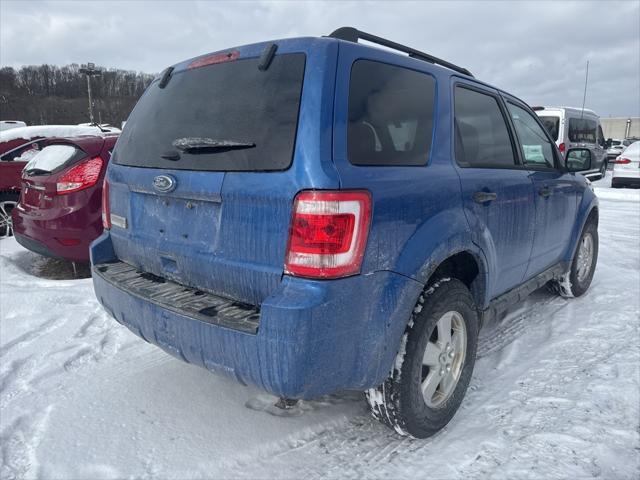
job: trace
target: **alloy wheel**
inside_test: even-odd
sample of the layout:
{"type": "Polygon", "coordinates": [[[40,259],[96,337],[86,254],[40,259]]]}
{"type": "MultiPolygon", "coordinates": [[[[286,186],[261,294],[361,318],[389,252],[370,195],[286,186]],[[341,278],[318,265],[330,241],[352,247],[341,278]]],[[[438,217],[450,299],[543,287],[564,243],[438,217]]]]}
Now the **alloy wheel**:
{"type": "Polygon", "coordinates": [[[578,252],[576,275],[578,281],[582,283],[589,275],[593,264],[594,248],[594,241],[592,236],[590,233],[586,233],[581,240],[578,252]]]}
{"type": "Polygon", "coordinates": [[[13,235],[13,228],[12,223],[11,212],[18,203],[14,201],[7,200],[0,202],[0,238],[4,238],[9,237],[13,235]]]}
{"type": "Polygon", "coordinates": [[[422,363],[422,379],[421,388],[424,401],[429,408],[438,408],[451,397],[458,383],[466,357],[467,335],[465,323],[461,313],[454,311],[449,311],[440,317],[426,346],[422,363]]]}

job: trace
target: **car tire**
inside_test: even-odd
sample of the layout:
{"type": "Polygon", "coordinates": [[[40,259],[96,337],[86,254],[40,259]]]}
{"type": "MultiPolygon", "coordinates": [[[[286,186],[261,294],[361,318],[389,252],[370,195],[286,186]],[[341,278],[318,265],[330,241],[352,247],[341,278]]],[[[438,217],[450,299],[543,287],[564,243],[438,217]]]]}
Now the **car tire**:
{"type": "Polygon", "coordinates": [[[12,237],[13,233],[11,212],[17,204],[19,197],[19,195],[15,193],[0,193],[0,238],[12,237]]]}
{"type": "Polygon", "coordinates": [[[589,289],[594,275],[597,262],[599,243],[597,223],[591,219],[585,226],[578,242],[571,265],[570,270],[564,274],[562,278],[550,283],[551,291],[568,298],[581,296],[589,289]]]}
{"type": "Polygon", "coordinates": [[[601,179],[605,178],[607,169],[607,160],[603,160],[600,170],[600,179],[601,179]]]}
{"type": "Polygon", "coordinates": [[[477,308],[469,290],[462,282],[456,279],[442,279],[429,286],[421,295],[406,329],[391,373],[383,384],[365,392],[373,416],[402,435],[407,435],[417,438],[425,438],[433,435],[443,428],[453,417],[462,402],[471,379],[475,362],[479,323],[477,308]]]}

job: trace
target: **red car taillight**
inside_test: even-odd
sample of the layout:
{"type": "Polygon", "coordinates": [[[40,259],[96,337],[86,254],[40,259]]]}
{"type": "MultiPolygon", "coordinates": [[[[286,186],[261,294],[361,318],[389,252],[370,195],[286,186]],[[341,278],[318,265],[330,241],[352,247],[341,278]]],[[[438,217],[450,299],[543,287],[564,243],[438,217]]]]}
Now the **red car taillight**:
{"type": "Polygon", "coordinates": [[[66,194],[82,190],[91,187],[97,183],[103,164],[101,157],[95,157],[84,161],[74,166],[64,173],[57,183],[56,188],[58,194],[66,194]]]}
{"type": "Polygon", "coordinates": [[[109,200],[109,183],[106,177],[103,182],[102,197],[102,221],[104,229],[110,229],[111,227],[110,213],[109,200]]]}
{"type": "Polygon", "coordinates": [[[627,158],[621,157],[613,161],[612,163],[617,164],[627,164],[631,163],[631,160],[627,158]]]}
{"type": "Polygon", "coordinates": [[[368,234],[371,215],[371,197],[367,191],[304,191],[296,195],[285,263],[285,272],[292,275],[323,279],[343,277],[359,273],[364,255],[368,234]]]}
{"type": "Polygon", "coordinates": [[[564,154],[566,149],[565,143],[561,143],[559,146],[559,149],[562,154],[564,154]]]}

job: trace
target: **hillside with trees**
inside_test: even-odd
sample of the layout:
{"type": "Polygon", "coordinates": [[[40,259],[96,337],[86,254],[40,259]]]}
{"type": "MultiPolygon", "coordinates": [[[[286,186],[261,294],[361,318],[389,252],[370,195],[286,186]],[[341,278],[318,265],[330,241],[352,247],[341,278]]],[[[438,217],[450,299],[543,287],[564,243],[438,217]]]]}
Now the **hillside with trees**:
{"type": "MultiPolygon", "coordinates": [[[[86,76],[80,71],[80,65],[73,64],[61,67],[50,65],[24,66],[16,70],[11,67],[0,68],[0,120],[23,120],[29,125],[52,124],[75,124],[89,122],[86,76]]],[[[104,69],[101,76],[92,77],[91,82],[95,121],[119,126],[128,116],[136,102],[153,79],[155,75],[116,69],[104,69]]]]}

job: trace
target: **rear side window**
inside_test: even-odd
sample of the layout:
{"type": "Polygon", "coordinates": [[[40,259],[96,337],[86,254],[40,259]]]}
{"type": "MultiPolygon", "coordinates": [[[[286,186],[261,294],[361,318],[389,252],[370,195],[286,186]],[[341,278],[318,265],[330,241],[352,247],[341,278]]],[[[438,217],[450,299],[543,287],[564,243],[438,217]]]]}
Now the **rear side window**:
{"type": "Polygon", "coordinates": [[[515,156],[505,120],[496,98],[470,89],[457,86],[455,90],[455,156],[459,166],[467,167],[506,168],[515,166],[515,156]]]}
{"type": "Polygon", "coordinates": [[[553,168],[555,164],[552,144],[546,136],[543,128],[539,125],[534,116],[522,108],[509,102],[507,106],[511,116],[518,138],[520,144],[525,165],[549,168],[553,168]]]}
{"type": "Polygon", "coordinates": [[[570,118],[569,121],[569,134],[568,132],[570,142],[589,143],[596,143],[597,133],[597,123],[593,120],[585,118],[570,118]]]}
{"type": "Polygon", "coordinates": [[[139,167],[210,171],[255,171],[286,170],[292,162],[305,64],[305,54],[277,54],[266,70],[259,70],[259,58],[243,59],[180,71],[173,74],[164,88],[159,88],[159,82],[154,82],[145,93],[128,119],[114,151],[113,161],[118,164],[139,167]]]}
{"type": "Polygon", "coordinates": [[[357,60],[352,67],[349,90],[347,140],[348,160],[355,165],[413,166],[426,164],[430,151],[433,129],[433,119],[435,88],[435,81],[430,75],[399,67],[367,60],[357,60]]]}
{"type": "Polygon", "coordinates": [[[33,156],[33,157],[27,164],[24,169],[25,172],[33,174],[47,174],[56,172],[80,159],[86,155],[83,151],[71,145],[51,145],[46,147],[33,156]]]}
{"type": "Polygon", "coordinates": [[[552,116],[539,116],[540,120],[554,141],[558,141],[560,117],[552,116]]]}

